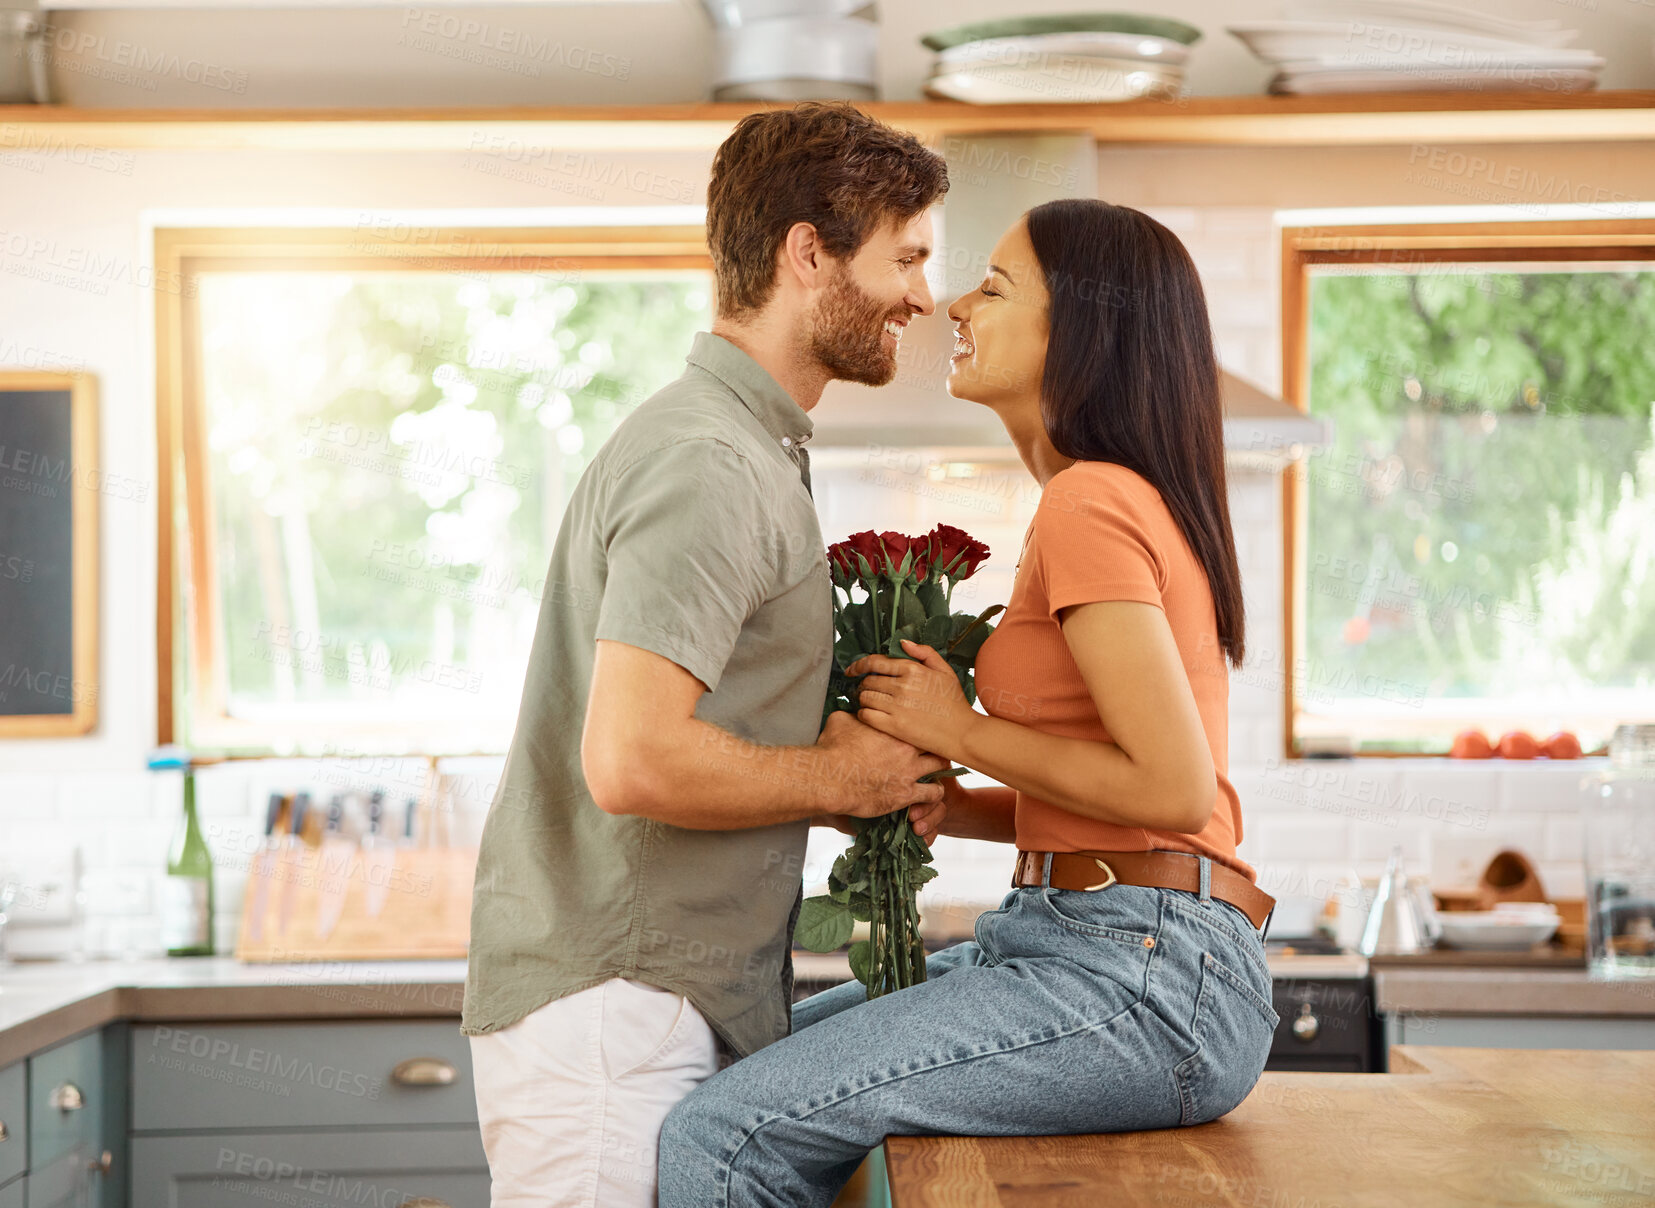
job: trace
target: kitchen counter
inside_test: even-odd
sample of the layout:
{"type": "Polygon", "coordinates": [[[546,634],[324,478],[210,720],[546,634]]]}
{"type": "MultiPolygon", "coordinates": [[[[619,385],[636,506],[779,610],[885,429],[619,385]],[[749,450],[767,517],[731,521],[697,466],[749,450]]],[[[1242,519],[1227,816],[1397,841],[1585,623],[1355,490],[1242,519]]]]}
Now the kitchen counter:
{"type": "Polygon", "coordinates": [[[1202,1208],[1207,1205],[1303,1205],[1405,1208],[1434,1204],[1648,1206],[1655,1198],[1655,1052],[1548,1052],[1403,1046],[1391,1051],[1391,1074],[1266,1073],[1242,1105],[1219,1121],[1197,1127],[1117,1134],[1027,1138],[891,1137],[884,1144],[894,1208],[984,1208],[1037,1203],[1044,1208],[1202,1208]]]}
{"type": "Polygon", "coordinates": [[[1372,970],[1375,1000],[1379,1012],[1389,1015],[1478,1015],[1655,1017],[1655,981],[1592,981],[1583,969],[1557,969],[1469,967],[1375,966],[1372,970]]]}
{"type": "MultiPolygon", "coordinates": [[[[426,1017],[459,1017],[466,969],[465,961],[310,962],[246,964],[229,957],[129,961],[26,962],[0,967],[0,1067],[66,1038],[116,1020],[426,1017]]],[[[1580,970],[1405,967],[1373,969],[1378,1010],[1388,1014],[1541,1015],[1655,1017],[1655,983],[1594,983],[1580,970]]],[[[1359,956],[1272,955],[1268,963],[1277,979],[1359,979],[1369,971],[1359,956]]],[[[850,976],[845,954],[795,954],[795,974],[798,979],[844,980],[850,976]]]]}
{"type": "Polygon", "coordinates": [[[311,962],[248,964],[227,956],[133,961],[25,962],[0,967],[0,1068],[79,1033],[122,1019],[146,1021],[302,1018],[459,1017],[466,970],[465,961],[311,962]]]}

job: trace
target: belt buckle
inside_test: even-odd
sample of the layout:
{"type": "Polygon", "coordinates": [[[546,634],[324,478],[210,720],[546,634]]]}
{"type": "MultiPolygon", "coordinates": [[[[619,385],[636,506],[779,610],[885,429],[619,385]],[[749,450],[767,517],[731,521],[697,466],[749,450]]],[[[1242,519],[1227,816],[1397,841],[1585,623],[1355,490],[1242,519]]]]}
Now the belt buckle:
{"type": "Polygon", "coordinates": [[[1117,883],[1117,877],[1112,867],[1100,859],[1094,857],[1094,863],[1108,874],[1107,879],[1097,884],[1081,887],[1083,891],[1091,891],[1104,889],[1117,883]]]}

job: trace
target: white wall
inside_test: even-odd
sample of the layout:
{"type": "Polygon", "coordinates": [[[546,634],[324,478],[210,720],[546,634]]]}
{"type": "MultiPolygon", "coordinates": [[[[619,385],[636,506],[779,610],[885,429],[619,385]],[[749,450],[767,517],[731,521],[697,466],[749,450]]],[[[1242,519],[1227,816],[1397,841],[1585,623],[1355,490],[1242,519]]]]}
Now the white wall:
{"type": "MultiPolygon", "coordinates": [[[[102,497],[100,724],[90,738],[0,744],[0,855],[11,857],[77,844],[85,850],[95,946],[152,938],[148,881],[162,859],[176,809],[141,770],[154,735],[155,463],[151,290],[145,286],[148,228],[160,215],[187,222],[187,211],[332,206],[347,223],[364,211],[659,204],[657,186],[593,185],[592,157],[561,169],[536,166],[520,180],[499,175],[500,162],[465,156],[143,152],[93,156],[67,147],[45,155],[0,154],[0,365],[83,366],[100,378],[103,468],[143,498],[102,497]]],[[[1259,865],[1264,888],[1284,896],[1318,897],[1345,866],[1373,872],[1393,843],[1402,843],[1416,869],[1447,877],[1512,842],[1536,857],[1547,886],[1559,895],[1581,892],[1573,798],[1578,766],[1443,766],[1441,761],[1373,761],[1281,767],[1281,699],[1273,676],[1243,672],[1232,687],[1231,762],[1246,816],[1245,856],[1259,865]]],[[[1144,205],[1183,236],[1203,272],[1226,365],[1271,386],[1279,379],[1276,210],[1297,205],[1450,204],[1463,198],[1416,173],[1430,149],[1399,147],[1370,152],[1105,151],[1099,191],[1111,200],[1144,205]]],[[[398,791],[418,791],[422,769],[363,771],[327,764],[215,770],[202,776],[203,805],[223,870],[224,930],[233,929],[242,857],[269,788],[311,780],[341,788],[390,776],[398,791]]],[[[1236,475],[1232,496],[1254,650],[1279,650],[1281,535],[1276,481],[1264,475],[1236,475]]],[[[1544,149],[1509,146],[1483,152],[1632,201],[1655,198],[1655,159],[1646,147],[1544,149]]],[[[946,845],[938,893],[993,900],[1003,889],[1007,859],[961,841],[946,845]]],[[[686,181],[700,200],[708,159],[687,154],[601,161],[653,171],[649,181],[686,181]]],[[[486,766],[468,768],[464,796],[485,802],[491,774],[486,766]]],[[[61,947],[62,936],[23,935],[22,940],[61,947]]],[[[1008,513],[998,523],[1013,533],[1019,526],[1008,513]]]]}

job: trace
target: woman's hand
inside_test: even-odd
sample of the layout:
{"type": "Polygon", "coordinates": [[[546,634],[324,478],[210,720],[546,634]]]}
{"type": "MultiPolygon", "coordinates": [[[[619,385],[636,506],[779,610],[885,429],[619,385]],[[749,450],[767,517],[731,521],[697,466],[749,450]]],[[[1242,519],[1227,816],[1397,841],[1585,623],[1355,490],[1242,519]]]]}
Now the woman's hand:
{"type": "Polygon", "coordinates": [[[866,676],[860,685],[858,719],[875,729],[905,741],[919,749],[953,760],[963,748],[963,735],[977,715],[966,700],[955,672],[934,648],[903,639],[902,646],[913,658],[899,659],[881,655],[863,656],[844,669],[847,676],[866,676]]]}

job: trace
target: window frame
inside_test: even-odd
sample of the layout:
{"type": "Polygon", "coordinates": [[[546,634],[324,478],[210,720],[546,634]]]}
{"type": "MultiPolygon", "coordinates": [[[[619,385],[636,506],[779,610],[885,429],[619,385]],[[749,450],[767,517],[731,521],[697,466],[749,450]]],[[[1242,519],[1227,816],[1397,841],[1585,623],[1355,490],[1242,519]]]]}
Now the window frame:
{"type": "MultiPolygon", "coordinates": [[[[1310,226],[1284,227],[1281,232],[1282,398],[1308,415],[1310,384],[1309,335],[1311,274],[1322,266],[1393,265],[1416,269],[1436,264],[1655,262],[1655,219],[1596,219],[1310,226]]],[[[1283,744],[1285,759],[1302,759],[1308,754],[1297,731],[1296,670],[1303,658],[1306,576],[1308,479],[1303,459],[1284,464],[1282,475],[1283,554],[1282,633],[1283,744]]],[[[1349,755],[1374,758],[1419,758],[1422,752],[1361,750],[1359,737],[1349,755]]]]}
{"type": "Polygon", "coordinates": [[[444,746],[441,728],[346,726],[294,717],[259,722],[229,714],[225,631],[215,579],[216,532],[200,371],[201,361],[197,305],[201,273],[347,271],[569,272],[622,270],[713,271],[702,225],[526,227],[421,226],[364,215],[356,227],[217,227],[157,228],[154,235],[157,443],[157,742],[164,744],[188,738],[193,747],[230,758],[293,754],[372,754],[433,757],[500,754],[444,746]]]}

